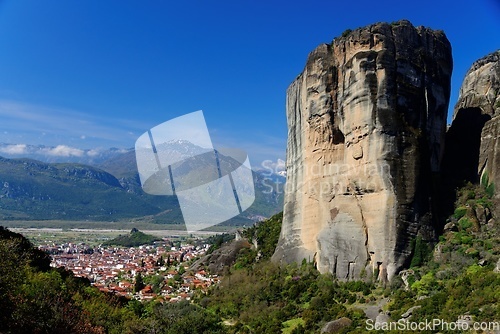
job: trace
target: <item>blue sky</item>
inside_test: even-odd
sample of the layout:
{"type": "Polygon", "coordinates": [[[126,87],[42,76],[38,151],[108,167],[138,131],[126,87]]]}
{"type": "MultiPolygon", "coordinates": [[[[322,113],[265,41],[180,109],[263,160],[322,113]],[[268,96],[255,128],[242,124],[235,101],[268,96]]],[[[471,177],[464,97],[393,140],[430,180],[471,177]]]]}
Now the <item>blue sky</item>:
{"type": "Polygon", "coordinates": [[[454,66],[451,106],[456,102],[458,90],[465,73],[474,60],[500,48],[500,3],[496,0],[463,1],[420,0],[407,3],[400,1],[313,1],[179,1],[106,1],[98,0],[72,1],[0,0],[0,143],[62,145],[80,148],[111,147],[130,148],[144,131],[171,118],[202,109],[215,144],[239,147],[248,150],[253,165],[265,159],[284,159],[286,144],[285,92],[288,85],[303,69],[308,53],[321,43],[329,42],[344,31],[377,22],[408,19],[414,24],[444,30],[453,46],[454,66]]]}

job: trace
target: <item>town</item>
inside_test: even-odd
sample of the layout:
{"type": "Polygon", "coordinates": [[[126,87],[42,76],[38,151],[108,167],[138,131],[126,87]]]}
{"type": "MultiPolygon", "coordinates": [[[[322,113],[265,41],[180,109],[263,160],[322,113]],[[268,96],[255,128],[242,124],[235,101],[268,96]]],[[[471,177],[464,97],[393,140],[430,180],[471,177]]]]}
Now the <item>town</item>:
{"type": "Polygon", "coordinates": [[[92,247],[84,243],[66,243],[60,244],[52,243],[38,246],[51,255],[53,267],[63,267],[73,272],[75,276],[87,278],[93,286],[104,292],[113,293],[119,296],[145,301],[154,300],[161,302],[176,302],[184,299],[190,300],[195,291],[205,292],[210,286],[219,282],[217,275],[210,275],[204,270],[190,271],[189,264],[206,253],[211,245],[202,243],[196,245],[178,242],[174,243],[167,239],[152,245],[126,248],[99,245],[92,247]]]}

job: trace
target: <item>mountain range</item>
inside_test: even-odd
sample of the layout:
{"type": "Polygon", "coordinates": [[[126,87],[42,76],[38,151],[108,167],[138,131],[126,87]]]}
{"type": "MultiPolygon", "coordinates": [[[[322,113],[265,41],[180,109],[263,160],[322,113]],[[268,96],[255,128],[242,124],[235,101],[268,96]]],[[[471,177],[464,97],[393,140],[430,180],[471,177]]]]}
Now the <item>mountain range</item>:
{"type": "MultiPolygon", "coordinates": [[[[0,157],[0,220],[74,220],[107,221],[138,220],[162,224],[183,224],[183,219],[176,196],[155,196],[146,194],[142,189],[138,174],[134,149],[122,150],[113,148],[106,150],[86,150],[72,151],[67,147],[58,146],[54,147],[6,144],[0,144],[0,153],[10,158],[0,157]],[[64,156],[63,151],[73,154],[64,156]],[[57,156],[54,152],[62,153],[57,156]]],[[[247,211],[225,223],[231,225],[248,225],[282,210],[283,196],[282,191],[285,178],[278,174],[271,174],[267,171],[253,171],[256,198],[254,203],[247,211]]],[[[178,157],[184,157],[197,152],[196,147],[188,142],[177,141],[165,144],[162,150],[178,157]]]]}

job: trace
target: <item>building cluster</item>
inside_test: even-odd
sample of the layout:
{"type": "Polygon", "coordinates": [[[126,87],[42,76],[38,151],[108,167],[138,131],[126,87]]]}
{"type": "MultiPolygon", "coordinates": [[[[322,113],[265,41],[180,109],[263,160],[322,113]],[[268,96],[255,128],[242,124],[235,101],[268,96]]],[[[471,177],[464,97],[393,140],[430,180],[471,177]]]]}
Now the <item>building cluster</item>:
{"type": "Polygon", "coordinates": [[[125,248],[102,246],[93,248],[83,244],[74,244],[70,243],[45,245],[38,247],[52,255],[52,267],[63,267],[73,272],[75,276],[88,278],[92,285],[105,292],[115,293],[120,296],[142,300],[157,300],[165,302],[174,302],[184,299],[189,300],[197,289],[205,292],[211,285],[218,283],[219,279],[216,275],[210,275],[204,270],[193,271],[189,270],[188,262],[205,254],[209,247],[208,243],[197,246],[182,243],[179,247],[173,247],[167,242],[160,242],[153,245],[125,248]]]}

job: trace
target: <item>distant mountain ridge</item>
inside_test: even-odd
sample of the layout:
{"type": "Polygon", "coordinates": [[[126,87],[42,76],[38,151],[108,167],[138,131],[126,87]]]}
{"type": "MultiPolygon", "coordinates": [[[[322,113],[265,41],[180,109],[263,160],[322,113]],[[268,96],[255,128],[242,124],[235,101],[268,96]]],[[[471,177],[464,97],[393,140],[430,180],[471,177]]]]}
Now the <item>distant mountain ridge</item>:
{"type": "MultiPolygon", "coordinates": [[[[48,219],[65,220],[117,221],[127,219],[144,219],[153,223],[174,224],[182,224],[183,220],[176,197],[172,196],[155,196],[146,194],[142,189],[137,171],[135,153],[133,149],[127,150],[112,149],[101,151],[100,155],[89,160],[89,153],[93,150],[83,150],[68,160],[81,161],[94,161],[92,166],[80,163],[52,163],[25,158],[14,159],[0,158],[0,219],[9,220],[15,219],[36,220],[44,220],[48,219]]],[[[249,210],[225,223],[232,225],[248,225],[282,210],[284,177],[264,171],[253,172],[255,186],[256,200],[249,210]]],[[[7,144],[0,144],[0,151],[9,149],[11,153],[17,151],[16,156],[28,151],[27,156],[39,156],[47,160],[59,160],[64,158],[39,153],[54,150],[63,151],[62,147],[31,146],[7,144]]],[[[166,142],[161,148],[169,154],[179,157],[186,157],[196,153],[201,149],[188,142],[182,141],[166,142]]]]}
{"type": "MultiPolygon", "coordinates": [[[[264,169],[262,170],[253,171],[253,175],[255,188],[255,202],[251,207],[235,219],[241,221],[242,216],[247,219],[246,224],[267,218],[283,210],[282,209],[284,194],[284,186],[286,179],[283,173],[276,173],[264,169]]],[[[117,176],[122,186],[129,191],[143,193],[136,167],[136,159],[134,150],[109,159],[98,166],[113,175],[117,176]]],[[[156,148],[161,151],[165,154],[169,154],[174,158],[182,159],[208,151],[184,140],[178,140],[165,143],[156,148]]],[[[201,177],[189,173],[185,174],[186,169],[188,169],[187,162],[178,164],[179,172],[185,177],[194,179],[201,177]]],[[[208,167],[213,163],[209,156],[201,156],[197,162],[208,167]]],[[[232,162],[226,158],[228,163],[232,165],[232,162]]]]}
{"type": "Polygon", "coordinates": [[[29,159],[10,159],[0,158],[0,219],[28,219],[41,220],[50,219],[73,220],[79,219],[92,220],[117,220],[129,218],[137,218],[149,215],[156,215],[168,210],[170,214],[169,223],[181,223],[180,211],[176,207],[176,198],[165,196],[153,196],[127,191],[114,176],[98,168],[79,164],[51,164],[29,159]]]}

